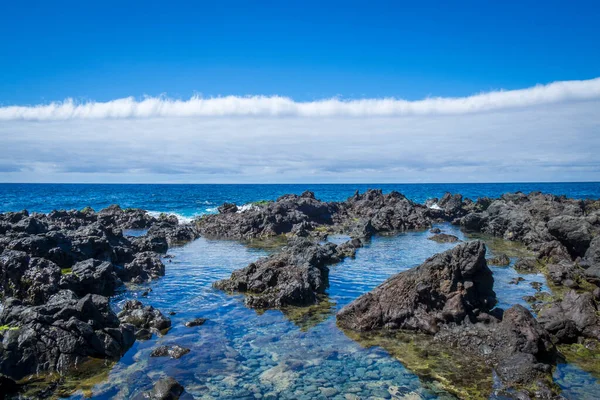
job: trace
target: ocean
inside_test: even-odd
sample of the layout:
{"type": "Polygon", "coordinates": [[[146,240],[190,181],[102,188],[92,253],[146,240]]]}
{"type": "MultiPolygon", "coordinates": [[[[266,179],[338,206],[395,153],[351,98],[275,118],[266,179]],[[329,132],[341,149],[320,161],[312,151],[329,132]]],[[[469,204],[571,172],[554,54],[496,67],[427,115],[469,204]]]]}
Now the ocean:
{"type": "MultiPolygon", "coordinates": [[[[127,299],[137,299],[166,313],[171,312],[173,327],[168,334],[137,342],[106,374],[92,384],[91,397],[95,399],[131,398],[136,394],[150,389],[159,376],[173,376],[193,398],[220,399],[258,399],[262,398],[301,399],[327,398],[342,399],[355,398],[454,399],[453,395],[445,391],[437,384],[414,373],[410,364],[401,362],[407,348],[390,342],[374,345],[355,341],[336,326],[335,315],[342,307],[383,282],[392,275],[421,264],[426,258],[455,246],[428,240],[429,231],[403,233],[387,237],[376,237],[358,252],[355,259],[348,259],[330,268],[330,284],[325,302],[306,311],[298,310],[257,312],[245,307],[243,295],[231,295],[212,288],[212,283],[268,254],[268,250],[251,247],[234,241],[222,241],[200,238],[187,245],[170,249],[165,276],[148,284],[128,286],[110,299],[116,312],[127,299]],[[149,357],[152,350],[162,344],[176,344],[189,348],[190,353],[177,360],[149,357]],[[183,323],[199,316],[208,320],[202,327],[188,328],[183,323]]],[[[358,190],[381,188],[385,193],[395,189],[418,203],[451,191],[474,199],[481,196],[496,197],[508,191],[539,191],[578,198],[600,198],[600,183],[509,183],[505,184],[465,184],[203,185],[0,184],[0,211],[28,210],[42,212],[58,209],[78,209],[89,206],[97,210],[115,203],[125,207],[138,207],[154,212],[174,213],[184,219],[216,211],[216,207],[226,201],[241,204],[262,200],[273,200],[284,194],[311,190],[322,200],[344,200],[358,190]]],[[[514,304],[529,305],[522,297],[536,293],[531,283],[538,282],[544,291],[549,290],[543,274],[520,274],[512,266],[517,259],[511,256],[511,267],[492,267],[500,307],[506,308],[514,304]],[[510,283],[517,278],[524,279],[519,286],[510,283]]],[[[600,386],[596,377],[574,364],[560,363],[553,374],[566,399],[600,399],[600,386]]],[[[456,226],[440,224],[441,229],[464,240],[468,239],[456,226]]],[[[78,391],[70,397],[84,400],[86,393],[78,391]]],[[[331,236],[330,241],[344,241],[346,237],[331,236]]],[[[448,373],[453,373],[458,367],[451,362],[448,373]]]]}
{"type": "Polygon", "coordinates": [[[125,208],[130,207],[141,208],[149,211],[173,213],[185,218],[190,218],[202,214],[216,212],[216,208],[224,202],[234,202],[239,205],[260,200],[274,200],[281,195],[291,193],[299,194],[306,190],[312,190],[318,198],[325,201],[344,201],[357,190],[362,192],[370,188],[379,188],[386,192],[396,190],[414,201],[423,203],[427,198],[440,197],[446,192],[457,193],[473,199],[484,196],[497,197],[506,192],[522,191],[526,193],[537,191],[576,198],[600,198],[600,182],[587,182],[585,183],[491,183],[469,184],[284,184],[175,184],[171,185],[141,184],[0,184],[0,212],[26,210],[40,212],[48,212],[54,209],[79,209],[89,206],[97,210],[112,204],[118,204],[125,208]]]}

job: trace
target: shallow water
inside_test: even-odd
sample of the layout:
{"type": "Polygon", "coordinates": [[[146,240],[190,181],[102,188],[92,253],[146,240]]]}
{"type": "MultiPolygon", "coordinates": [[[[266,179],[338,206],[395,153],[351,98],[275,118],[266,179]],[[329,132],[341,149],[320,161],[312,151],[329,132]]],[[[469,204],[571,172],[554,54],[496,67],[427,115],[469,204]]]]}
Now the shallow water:
{"type": "MultiPolygon", "coordinates": [[[[451,248],[455,244],[440,244],[428,239],[430,232],[410,232],[396,236],[375,238],[366,246],[358,250],[357,257],[331,267],[329,297],[321,306],[310,308],[309,313],[270,311],[260,313],[244,307],[242,295],[229,295],[211,288],[212,283],[264,255],[265,251],[247,247],[233,241],[212,241],[201,238],[185,246],[168,250],[173,259],[166,259],[166,276],[148,285],[131,288],[112,300],[116,309],[127,299],[137,297],[148,288],[152,289],[147,298],[139,298],[146,304],[151,304],[165,313],[175,311],[176,315],[171,316],[173,327],[167,335],[138,342],[112,370],[108,381],[94,387],[94,399],[127,398],[140,391],[148,390],[160,376],[167,375],[176,378],[194,398],[292,398],[296,399],[327,398],[345,398],[344,394],[354,394],[361,398],[395,398],[419,399],[454,398],[428,382],[423,382],[380,347],[365,348],[344,335],[335,325],[335,312],[362,294],[367,292],[394,274],[418,265],[431,255],[451,248]],[[151,350],[159,345],[175,343],[191,349],[190,353],[177,360],[149,357],[151,350]],[[197,317],[209,319],[203,326],[188,329],[183,323],[197,317]]],[[[536,292],[527,282],[536,281],[545,282],[542,275],[521,275],[527,280],[515,286],[507,283],[518,275],[512,267],[494,267],[495,287],[501,307],[519,303],[529,307],[522,297],[536,292]]],[[[571,365],[561,365],[554,376],[568,398],[573,399],[600,395],[600,386],[592,376],[571,365]]],[[[446,232],[465,238],[457,228],[445,224],[439,226],[446,232]]],[[[332,236],[330,240],[336,242],[346,240],[344,236],[332,236]]],[[[79,393],[72,398],[82,398],[79,393]]]]}

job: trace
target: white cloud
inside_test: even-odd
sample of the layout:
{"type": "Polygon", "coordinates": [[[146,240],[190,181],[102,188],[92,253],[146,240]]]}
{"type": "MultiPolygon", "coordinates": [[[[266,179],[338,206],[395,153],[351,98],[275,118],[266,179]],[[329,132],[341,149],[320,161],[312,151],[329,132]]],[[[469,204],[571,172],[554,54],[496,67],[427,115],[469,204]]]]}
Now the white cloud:
{"type": "Polygon", "coordinates": [[[556,82],[546,85],[540,85],[522,90],[496,91],[459,98],[431,98],[415,101],[410,101],[391,98],[350,100],[330,99],[308,102],[296,102],[290,98],[276,96],[270,97],[260,96],[242,97],[232,96],[213,98],[194,97],[188,100],[176,100],[165,98],[148,98],[138,101],[131,97],[104,102],[93,102],[79,103],[69,100],[42,105],[0,107],[0,121],[26,120],[31,121],[47,121],[115,119],[196,117],[224,117],[228,116],[249,117],[392,117],[427,115],[457,115],[504,110],[568,102],[600,99],[600,78],[589,80],[556,82]]]}
{"type": "Polygon", "coordinates": [[[220,182],[242,183],[257,182],[443,182],[538,181],[571,181],[600,180],[600,100],[556,104],[471,114],[357,118],[351,117],[289,118],[253,117],[222,118],[212,117],[132,119],[77,119],[50,121],[29,121],[13,120],[0,123],[0,181],[69,182],[220,182]]]}

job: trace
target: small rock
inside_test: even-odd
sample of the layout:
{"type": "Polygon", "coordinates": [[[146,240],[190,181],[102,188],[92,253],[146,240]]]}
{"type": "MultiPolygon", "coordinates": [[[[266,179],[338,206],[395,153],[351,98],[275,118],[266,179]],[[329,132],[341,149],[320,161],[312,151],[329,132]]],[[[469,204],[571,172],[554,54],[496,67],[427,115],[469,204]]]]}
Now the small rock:
{"type": "Polygon", "coordinates": [[[194,327],[203,325],[206,321],[206,319],[202,318],[196,318],[196,319],[186,322],[185,325],[187,327],[194,327]]]}

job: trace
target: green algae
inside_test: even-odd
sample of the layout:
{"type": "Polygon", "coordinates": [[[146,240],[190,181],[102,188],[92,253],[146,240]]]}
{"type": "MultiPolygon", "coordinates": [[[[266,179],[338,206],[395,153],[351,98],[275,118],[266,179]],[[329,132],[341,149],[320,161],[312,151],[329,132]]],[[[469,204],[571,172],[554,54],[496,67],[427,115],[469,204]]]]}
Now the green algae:
{"type": "Polygon", "coordinates": [[[251,202],[250,204],[255,206],[259,206],[259,207],[267,205],[274,202],[271,200],[258,200],[260,201],[251,202]]]}
{"type": "Polygon", "coordinates": [[[278,250],[287,245],[288,241],[288,237],[282,234],[280,235],[270,236],[259,238],[249,240],[244,242],[247,247],[252,248],[270,251],[274,251],[278,250]]]}
{"type": "Polygon", "coordinates": [[[478,357],[434,341],[432,337],[424,334],[401,332],[391,333],[387,332],[365,333],[359,333],[343,330],[346,335],[366,348],[376,346],[384,349],[427,384],[435,381],[443,389],[462,399],[488,399],[492,391],[493,381],[492,368],[482,359],[478,357]]]}
{"type": "Polygon", "coordinates": [[[299,327],[301,331],[306,332],[315,326],[323,322],[333,314],[335,313],[335,303],[331,302],[328,298],[324,297],[320,299],[318,304],[302,307],[286,307],[281,310],[285,317],[299,327]]]}
{"type": "Polygon", "coordinates": [[[56,399],[68,397],[78,392],[87,398],[92,397],[92,390],[96,385],[107,381],[109,373],[115,362],[94,358],[90,358],[82,363],[62,374],[54,372],[29,376],[17,382],[23,388],[21,394],[24,398],[38,398],[42,397],[50,399],[56,399]]]}
{"type": "Polygon", "coordinates": [[[6,325],[1,325],[0,328],[0,332],[16,330],[20,329],[17,327],[6,325]]]}
{"type": "Polygon", "coordinates": [[[72,268],[62,268],[61,270],[61,274],[64,275],[72,274],[72,268]]]}
{"type": "Polygon", "coordinates": [[[521,242],[508,240],[487,234],[479,233],[469,233],[465,235],[469,239],[477,239],[482,240],[491,251],[495,254],[505,254],[510,258],[524,258],[533,257],[534,253],[530,250],[521,242]]]}
{"type": "Polygon", "coordinates": [[[600,379],[600,342],[592,339],[586,339],[583,344],[576,343],[574,344],[564,344],[556,346],[558,349],[568,363],[571,363],[590,373],[596,378],[600,379]]]}

